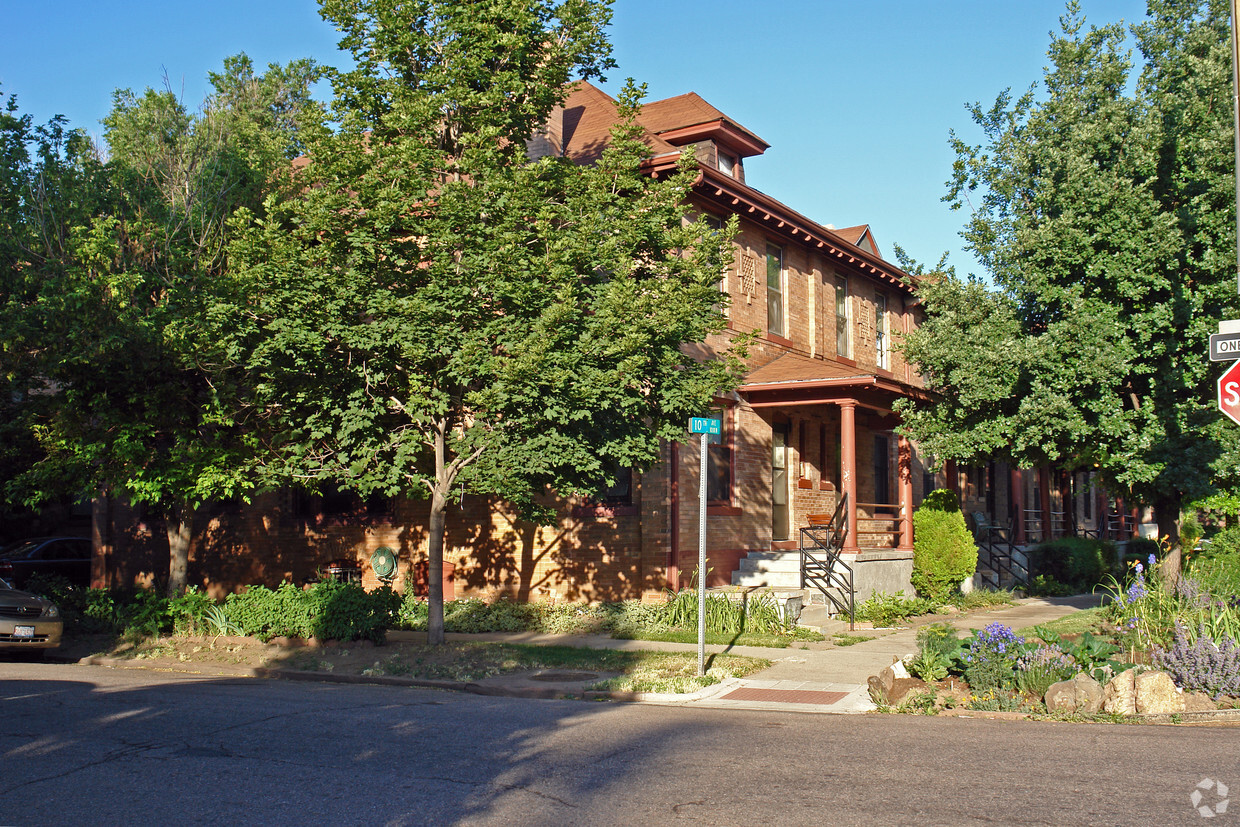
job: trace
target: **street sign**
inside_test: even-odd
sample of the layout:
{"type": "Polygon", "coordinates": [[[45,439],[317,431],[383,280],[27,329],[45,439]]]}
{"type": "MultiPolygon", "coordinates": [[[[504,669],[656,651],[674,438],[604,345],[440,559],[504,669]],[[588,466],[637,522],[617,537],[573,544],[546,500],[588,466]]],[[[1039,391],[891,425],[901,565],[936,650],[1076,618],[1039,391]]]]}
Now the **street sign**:
{"type": "Polygon", "coordinates": [[[1240,359],[1240,331],[1231,333],[1223,333],[1211,334],[1209,338],[1209,357],[1211,361],[1228,361],[1240,359]]]}
{"type": "Polygon", "coordinates": [[[1240,360],[1236,360],[1218,379],[1218,404],[1219,410],[1235,422],[1240,425],[1240,360]]]}
{"type": "Polygon", "coordinates": [[[690,417],[689,430],[691,434],[696,434],[721,435],[721,419],[702,417],[690,417]]]}

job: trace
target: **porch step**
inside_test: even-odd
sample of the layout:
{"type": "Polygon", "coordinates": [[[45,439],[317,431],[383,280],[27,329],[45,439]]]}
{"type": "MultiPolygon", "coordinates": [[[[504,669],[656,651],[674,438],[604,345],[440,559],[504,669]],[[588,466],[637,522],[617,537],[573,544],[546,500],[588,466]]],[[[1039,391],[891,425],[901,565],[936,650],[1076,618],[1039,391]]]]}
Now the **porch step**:
{"type": "Polygon", "coordinates": [[[750,552],[739,561],[739,568],[732,573],[732,585],[747,588],[766,587],[780,589],[800,589],[800,551],[792,551],[774,551],[750,552]]]}

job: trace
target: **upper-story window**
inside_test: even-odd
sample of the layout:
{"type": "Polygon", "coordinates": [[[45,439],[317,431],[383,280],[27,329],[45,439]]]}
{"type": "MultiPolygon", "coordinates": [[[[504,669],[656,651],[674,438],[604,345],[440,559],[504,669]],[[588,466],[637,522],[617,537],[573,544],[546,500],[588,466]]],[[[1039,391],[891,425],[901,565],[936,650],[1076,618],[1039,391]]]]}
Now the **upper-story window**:
{"type": "Polygon", "coordinates": [[[835,295],[836,351],[838,357],[847,358],[852,358],[851,304],[847,279],[841,278],[836,282],[835,295]]]}
{"type": "Polygon", "coordinates": [[[885,295],[880,294],[875,297],[875,323],[874,327],[875,333],[876,361],[877,366],[882,369],[890,369],[890,363],[889,352],[890,346],[888,326],[887,299],[885,295]]]}
{"type": "Polygon", "coordinates": [[[784,320],[784,273],[782,248],[767,244],[767,285],[768,333],[782,337],[786,335],[784,320]]]}
{"type": "Polygon", "coordinates": [[[717,151],[717,165],[719,170],[725,174],[734,177],[737,164],[736,157],[723,151],[717,151]]]}
{"type": "MultiPolygon", "coordinates": [[[[720,233],[724,229],[725,223],[723,219],[715,215],[708,213],[702,213],[700,221],[709,229],[710,233],[716,234],[720,233]]],[[[717,287],[721,293],[727,292],[726,277],[727,268],[725,267],[721,272],[717,287]]]]}

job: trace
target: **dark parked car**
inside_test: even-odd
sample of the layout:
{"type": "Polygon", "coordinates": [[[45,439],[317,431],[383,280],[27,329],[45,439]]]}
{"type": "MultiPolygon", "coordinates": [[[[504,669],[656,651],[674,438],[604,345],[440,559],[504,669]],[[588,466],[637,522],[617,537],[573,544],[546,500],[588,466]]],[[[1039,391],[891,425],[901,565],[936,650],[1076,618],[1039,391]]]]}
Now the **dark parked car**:
{"type": "Polygon", "coordinates": [[[88,586],[91,578],[92,543],[90,539],[78,537],[49,537],[20,541],[0,549],[0,577],[19,588],[23,587],[31,575],[36,573],[61,576],[78,585],[88,586]]]}
{"type": "Polygon", "coordinates": [[[0,652],[11,652],[28,651],[40,656],[46,649],[58,647],[62,638],[63,624],[57,608],[52,602],[32,594],[14,589],[4,580],[0,578],[0,652]]]}

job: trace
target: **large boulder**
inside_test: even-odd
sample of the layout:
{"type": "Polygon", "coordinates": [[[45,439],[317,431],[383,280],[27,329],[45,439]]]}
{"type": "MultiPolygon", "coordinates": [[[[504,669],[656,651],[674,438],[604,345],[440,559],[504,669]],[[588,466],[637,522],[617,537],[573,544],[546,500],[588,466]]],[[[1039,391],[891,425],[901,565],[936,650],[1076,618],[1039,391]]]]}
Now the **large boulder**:
{"type": "Polygon", "coordinates": [[[1171,714],[1185,711],[1185,700],[1181,691],[1166,672],[1152,671],[1136,675],[1135,682],[1137,711],[1141,714],[1171,714]]]}
{"type": "Polygon", "coordinates": [[[1101,709],[1104,698],[1104,690],[1101,684],[1085,673],[1079,673],[1074,678],[1056,683],[1049,687],[1044,698],[1048,711],[1094,715],[1101,709]]]}
{"type": "Polygon", "coordinates": [[[1113,714],[1132,715],[1137,714],[1135,670],[1130,669],[1122,672],[1112,678],[1104,687],[1103,700],[1103,711],[1113,714]]]}
{"type": "Polygon", "coordinates": [[[1171,714],[1185,711],[1185,701],[1182,693],[1167,673],[1160,671],[1152,671],[1137,673],[1137,669],[1129,669],[1117,675],[1108,682],[1104,690],[1103,708],[1106,712],[1125,715],[1142,714],[1171,714]]]}

